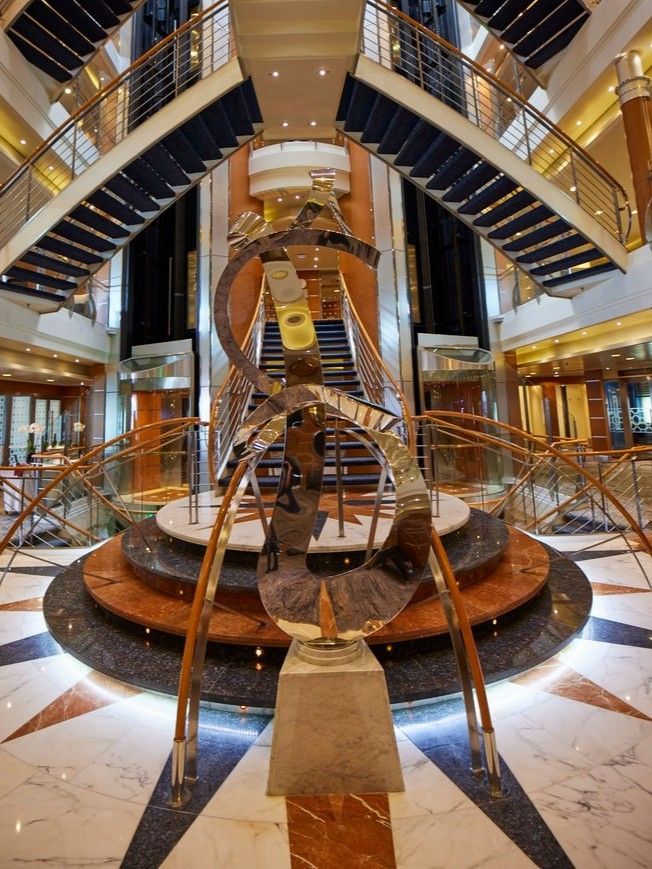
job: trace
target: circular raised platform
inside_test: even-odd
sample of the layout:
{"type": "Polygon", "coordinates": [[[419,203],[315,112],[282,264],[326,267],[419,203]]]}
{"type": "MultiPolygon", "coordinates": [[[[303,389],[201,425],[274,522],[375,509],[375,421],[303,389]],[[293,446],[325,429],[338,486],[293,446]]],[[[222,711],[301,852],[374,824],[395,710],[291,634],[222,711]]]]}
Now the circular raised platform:
{"type": "MultiPolygon", "coordinates": [[[[338,538],[337,495],[331,492],[323,492],[320,498],[318,517],[318,532],[311,542],[309,553],[322,554],[345,549],[352,551],[366,549],[373,515],[376,493],[346,493],[344,499],[345,539],[338,538]]],[[[156,521],[160,529],[171,537],[192,544],[206,546],[223,497],[208,491],[198,495],[199,506],[195,516],[191,516],[188,498],[171,501],[157,512],[156,521]]],[[[229,539],[228,549],[241,551],[260,552],[264,542],[264,533],[255,498],[246,496],[241,503],[239,514],[229,539]]],[[[465,525],[470,515],[470,507],[459,498],[441,493],[438,503],[433,502],[433,525],[441,537],[465,525]]],[[[380,547],[388,534],[393,519],[395,503],[393,495],[388,493],[383,498],[375,536],[374,548],[380,547]]],[[[274,501],[268,498],[264,500],[266,516],[270,519],[274,501]]]]}
{"type": "MultiPolygon", "coordinates": [[[[149,518],[127,529],[122,536],[122,551],[132,570],[144,583],[176,597],[191,594],[198,577],[206,547],[176,539],[161,530],[155,518],[149,518]]],[[[480,579],[496,566],[509,543],[509,532],[504,522],[473,508],[465,525],[445,536],[443,541],[451,566],[461,587],[480,579]]],[[[235,592],[257,592],[256,579],[256,567],[260,550],[240,552],[232,550],[227,552],[219,583],[220,593],[225,594],[235,592]]],[[[346,570],[352,564],[362,563],[364,556],[363,550],[350,550],[346,548],[347,539],[336,538],[340,547],[323,554],[310,554],[311,568],[317,572],[332,574],[346,570]]],[[[430,593],[432,581],[431,573],[426,569],[419,593],[430,593]]]]}
{"type": "MultiPolygon", "coordinates": [[[[113,614],[151,629],[181,635],[186,631],[194,588],[189,584],[178,583],[175,594],[170,594],[174,584],[167,580],[165,590],[155,587],[156,583],[143,583],[125,556],[120,538],[115,537],[89,555],[84,568],[84,583],[89,593],[100,606],[113,614]]],[[[489,574],[462,588],[465,605],[472,624],[488,621],[520,606],[540,591],[548,576],[548,557],[542,545],[516,529],[510,529],[506,548],[499,562],[489,574]]],[[[256,587],[227,587],[220,595],[218,586],[217,605],[211,616],[208,636],[211,641],[250,645],[288,646],[291,639],[271,621],[262,605],[256,587]]],[[[371,644],[393,642],[445,633],[448,627],[431,579],[423,583],[417,595],[399,615],[368,639],[371,644]]],[[[491,522],[505,528],[498,519],[491,522]]],[[[251,580],[251,570],[245,575],[251,580]]]]}
{"type": "MultiPolygon", "coordinates": [[[[183,639],[129,623],[103,610],[85,591],[83,576],[88,556],[65,568],[51,583],[44,600],[44,613],[50,631],[64,649],[94,669],[136,686],[172,694],[176,694],[183,643],[183,639]]],[[[503,679],[534,666],[553,655],[579,633],[588,619],[592,598],[590,585],[579,567],[547,547],[543,547],[548,565],[547,582],[536,596],[517,610],[474,630],[487,682],[503,679]]],[[[209,644],[201,694],[204,700],[238,706],[272,708],[275,702],[278,673],[285,655],[285,649],[209,644]]],[[[391,702],[398,703],[443,696],[460,691],[456,668],[447,635],[375,646],[373,651],[385,669],[391,702]]]]}

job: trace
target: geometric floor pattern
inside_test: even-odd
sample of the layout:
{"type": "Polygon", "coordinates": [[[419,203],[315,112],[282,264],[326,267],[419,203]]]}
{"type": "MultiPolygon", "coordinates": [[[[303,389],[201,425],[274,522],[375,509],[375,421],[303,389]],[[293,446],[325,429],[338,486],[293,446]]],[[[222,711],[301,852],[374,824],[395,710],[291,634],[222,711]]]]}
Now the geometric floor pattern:
{"type": "Polygon", "coordinates": [[[235,867],[239,869],[393,867],[424,869],[439,867],[648,867],[652,865],[652,690],[652,582],[652,559],[622,550],[622,542],[596,536],[544,541],[563,549],[583,569],[595,592],[592,613],[584,633],[552,659],[488,690],[503,767],[504,797],[495,799],[471,776],[459,698],[394,710],[394,717],[406,788],[401,794],[350,794],[286,799],[264,795],[273,719],[245,712],[203,708],[200,735],[200,777],[191,801],[180,811],[168,808],[167,787],[175,708],[173,699],[131,687],[96,673],[61,651],[48,634],[39,604],[53,575],[84,552],[59,550],[17,555],[0,588],[0,866],[105,867],[235,867]]]}

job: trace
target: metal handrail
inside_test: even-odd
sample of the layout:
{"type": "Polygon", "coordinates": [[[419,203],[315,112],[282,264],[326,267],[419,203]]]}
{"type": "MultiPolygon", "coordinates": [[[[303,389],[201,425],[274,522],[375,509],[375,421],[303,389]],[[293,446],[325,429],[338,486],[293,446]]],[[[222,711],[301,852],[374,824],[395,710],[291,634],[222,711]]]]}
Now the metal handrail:
{"type": "MultiPolygon", "coordinates": [[[[212,485],[216,487],[230,457],[234,440],[246,413],[253,386],[237,366],[231,365],[225,379],[211,403],[208,443],[209,455],[209,472],[212,485]]],[[[243,352],[255,365],[259,364],[265,325],[265,313],[264,296],[265,278],[263,277],[254,314],[240,348],[243,352]]]]}
{"type": "Polygon", "coordinates": [[[367,0],[361,36],[361,52],[372,60],[399,73],[446,104],[511,151],[557,187],[622,243],[626,242],[631,226],[631,211],[624,188],[578,144],[544,115],[491,73],[467,57],[457,48],[403,13],[379,0],[367,0]]]}
{"type": "Polygon", "coordinates": [[[361,320],[344,279],[340,272],[342,310],[344,323],[357,371],[367,398],[373,402],[387,408],[391,412],[402,418],[405,429],[405,440],[414,454],[415,443],[411,411],[405,395],[376,348],[361,320]]]}
{"type": "Polygon", "coordinates": [[[178,95],[226,64],[234,54],[228,2],[221,0],[191,19],[144,54],[71,115],[69,119],[48,137],[0,188],[0,247],[8,242],[43,206],[142,123],[178,95]]]}

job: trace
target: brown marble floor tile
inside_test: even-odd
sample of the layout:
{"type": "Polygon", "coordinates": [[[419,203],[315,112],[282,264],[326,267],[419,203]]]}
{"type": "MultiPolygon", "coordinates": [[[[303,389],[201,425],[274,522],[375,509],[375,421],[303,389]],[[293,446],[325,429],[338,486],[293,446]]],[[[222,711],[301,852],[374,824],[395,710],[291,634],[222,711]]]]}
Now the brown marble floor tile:
{"type": "Polygon", "coordinates": [[[291,863],[292,869],[339,869],[361,867],[368,869],[392,869],[396,866],[388,799],[386,794],[343,794],[337,795],[286,797],[291,863]]]}
{"type": "Polygon", "coordinates": [[[101,674],[93,672],[67,690],[5,739],[4,743],[12,740],[120,701],[141,693],[140,691],[101,674]]]}
{"type": "Polygon", "coordinates": [[[599,596],[625,594],[636,594],[649,593],[652,589],[623,586],[607,583],[592,582],[591,585],[594,595],[599,596]]]}
{"type": "Polygon", "coordinates": [[[37,612],[42,610],[43,604],[43,597],[36,597],[34,598],[26,599],[3,604],[0,605],[0,611],[28,611],[37,612]]]}
{"type": "Polygon", "coordinates": [[[533,670],[515,677],[511,681],[520,685],[531,686],[548,693],[646,721],[652,720],[647,715],[577,671],[561,662],[559,658],[555,657],[533,670]]]}

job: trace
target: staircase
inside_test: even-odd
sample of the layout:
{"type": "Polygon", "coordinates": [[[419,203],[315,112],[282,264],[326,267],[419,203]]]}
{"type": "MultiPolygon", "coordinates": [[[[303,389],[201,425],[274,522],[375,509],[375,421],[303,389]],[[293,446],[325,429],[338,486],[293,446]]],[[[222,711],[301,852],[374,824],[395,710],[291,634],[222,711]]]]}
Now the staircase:
{"type": "Polygon", "coordinates": [[[568,46],[591,14],[583,0],[460,0],[461,4],[485,26],[499,40],[529,68],[536,72],[568,46]]]}
{"type": "MultiPolygon", "coordinates": [[[[343,320],[317,320],[314,324],[321,353],[324,385],[338,389],[352,396],[362,398],[364,394],[356,369],[343,320]]],[[[341,456],[340,463],[342,484],[347,489],[353,486],[376,489],[379,479],[379,465],[361,443],[343,433],[340,442],[341,456]]],[[[274,379],[281,381],[285,373],[282,346],[279,328],[277,322],[266,322],[263,340],[260,367],[274,379]]],[[[259,462],[257,476],[260,488],[276,488],[278,484],[284,443],[280,441],[271,446],[268,456],[259,462]]],[[[335,432],[333,428],[326,428],[326,455],[323,487],[332,490],[337,484],[335,448],[335,432]]],[[[253,412],[267,397],[263,392],[253,392],[248,410],[253,412]]],[[[231,470],[237,465],[236,459],[231,459],[226,466],[231,470]]],[[[220,480],[220,485],[226,485],[228,479],[220,480]]]]}
{"type": "Polygon", "coordinates": [[[31,64],[60,84],[68,83],[88,62],[91,58],[114,33],[133,13],[144,0],[39,0],[32,0],[24,5],[6,28],[7,35],[31,64]]]}
{"type": "Polygon", "coordinates": [[[110,258],[157,216],[258,131],[262,119],[250,80],[244,79],[237,58],[230,59],[230,30],[222,25],[226,5],[222,2],[206,10],[138,61],[61,127],[0,189],[0,296],[28,303],[40,311],[56,310],[110,258]],[[198,58],[188,50],[192,40],[204,46],[204,54],[198,58]]]}
{"type": "Polygon", "coordinates": [[[381,3],[368,0],[360,51],[354,73],[347,76],[336,121],[344,132],[384,160],[489,241],[528,274],[543,291],[552,296],[572,296],[618,269],[624,272],[628,258],[624,245],[632,219],[624,190],[569,137],[491,75],[444,40],[381,3]]]}

